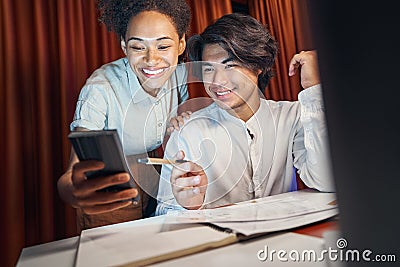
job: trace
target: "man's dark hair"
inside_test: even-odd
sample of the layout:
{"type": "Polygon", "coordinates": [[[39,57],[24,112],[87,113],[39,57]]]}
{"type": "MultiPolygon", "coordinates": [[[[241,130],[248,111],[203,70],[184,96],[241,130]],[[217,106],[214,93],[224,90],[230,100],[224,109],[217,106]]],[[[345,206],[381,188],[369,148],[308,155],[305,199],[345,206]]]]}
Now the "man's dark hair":
{"type": "Polygon", "coordinates": [[[129,21],[132,17],[144,11],[156,11],[169,17],[172,21],[177,31],[180,39],[188,31],[191,18],[191,10],[185,0],[98,0],[99,20],[104,23],[109,31],[113,31],[124,40],[129,21]]]}
{"type": "Polygon", "coordinates": [[[260,70],[262,71],[258,78],[258,86],[260,90],[264,91],[272,75],[272,67],[276,58],[278,50],[277,43],[271,35],[267,28],[254,18],[248,15],[235,13],[225,15],[218,19],[212,24],[207,27],[202,34],[192,36],[188,41],[187,48],[188,56],[191,61],[202,61],[202,57],[204,46],[208,44],[218,44],[236,61],[240,62],[245,67],[254,71],[260,70]]]}

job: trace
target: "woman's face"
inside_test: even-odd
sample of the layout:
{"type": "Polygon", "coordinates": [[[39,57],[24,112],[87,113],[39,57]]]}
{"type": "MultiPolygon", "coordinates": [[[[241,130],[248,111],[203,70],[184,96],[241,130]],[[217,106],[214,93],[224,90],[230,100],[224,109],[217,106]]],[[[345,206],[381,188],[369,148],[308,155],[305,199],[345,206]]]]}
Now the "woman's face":
{"type": "Polygon", "coordinates": [[[127,58],[132,69],[137,76],[144,90],[153,96],[157,95],[158,91],[169,78],[174,70],[178,62],[178,56],[184,52],[186,44],[184,35],[180,40],[176,29],[169,17],[156,11],[144,11],[131,18],[127,28],[125,39],[121,41],[121,46],[127,58]]]}

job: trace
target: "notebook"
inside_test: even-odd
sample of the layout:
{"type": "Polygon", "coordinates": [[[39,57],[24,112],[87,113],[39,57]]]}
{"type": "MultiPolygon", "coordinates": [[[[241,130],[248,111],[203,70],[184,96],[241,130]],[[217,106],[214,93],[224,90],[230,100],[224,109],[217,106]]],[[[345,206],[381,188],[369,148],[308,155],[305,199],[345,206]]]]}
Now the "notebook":
{"type": "Polygon", "coordinates": [[[114,225],[90,229],[82,231],[76,259],[76,266],[142,266],[177,258],[208,250],[226,246],[278,231],[287,230],[329,218],[338,214],[334,193],[322,193],[309,190],[302,190],[239,203],[231,206],[207,211],[207,215],[213,216],[219,214],[219,219],[214,221],[196,211],[192,213],[184,211],[136,221],[114,225]],[[244,209],[248,210],[251,205],[260,206],[278,202],[282,205],[273,205],[275,210],[274,217],[254,216],[249,212],[250,218],[236,217],[236,213],[241,213],[244,209]],[[302,203],[303,207],[300,212],[293,214],[292,201],[281,202],[283,199],[291,199],[302,203]],[[221,218],[221,212],[228,214],[225,218],[221,218]]]}

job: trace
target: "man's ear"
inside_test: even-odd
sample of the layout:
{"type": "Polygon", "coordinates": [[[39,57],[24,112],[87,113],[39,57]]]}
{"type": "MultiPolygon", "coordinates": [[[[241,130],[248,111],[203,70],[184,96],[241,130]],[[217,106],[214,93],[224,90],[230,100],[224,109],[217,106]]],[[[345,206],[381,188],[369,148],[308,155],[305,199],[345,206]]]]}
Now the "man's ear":
{"type": "Polygon", "coordinates": [[[186,37],[184,33],[182,37],[179,41],[178,54],[181,55],[182,55],[185,50],[186,46],[186,41],[185,39],[186,37]]]}
{"type": "Polygon", "coordinates": [[[125,55],[127,55],[126,43],[125,43],[124,39],[121,38],[121,47],[125,55]]]}

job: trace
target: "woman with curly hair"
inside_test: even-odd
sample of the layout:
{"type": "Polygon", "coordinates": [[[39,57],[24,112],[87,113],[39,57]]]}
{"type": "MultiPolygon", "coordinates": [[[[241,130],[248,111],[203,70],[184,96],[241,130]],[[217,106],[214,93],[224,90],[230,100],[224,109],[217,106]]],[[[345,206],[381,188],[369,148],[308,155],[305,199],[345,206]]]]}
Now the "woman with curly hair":
{"type": "MultiPolygon", "coordinates": [[[[104,23],[109,31],[113,31],[121,38],[121,47],[126,57],[111,62],[100,67],[88,78],[80,93],[73,121],[70,126],[72,131],[116,129],[123,142],[125,155],[135,155],[155,151],[163,142],[168,116],[176,116],[176,107],[188,98],[186,79],[187,73],[185,68],[177,64],[186,47],[185,35],[188,30],[191,17],[190,9],[185,0],[101,0],[97,3],[100,14],[100,21],[104,23]]],[[[86,179],[85,172],[103,169],[103,163],[96,161],[79,161],[73,150],[68,168],[58,181],[58,190],[62,199],[73,207],[77,209],[80,228],[87,228],[146,217],[151,215],[155,208],[156,203],[153,197],[157,192],[149,192],[140,187],[116,192],[102,192],[98,190],[114,185],[125,183],[131,178],[126,172],[92,179],[86,179]],[[140,201],[136,204],[130,200],[140,194],[140,201]]],[[[152,188],[158,189],[158,175],[157,178],[146,182],[152,184],[152,188]]]]}

